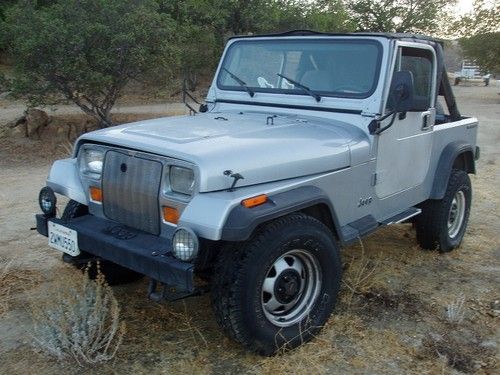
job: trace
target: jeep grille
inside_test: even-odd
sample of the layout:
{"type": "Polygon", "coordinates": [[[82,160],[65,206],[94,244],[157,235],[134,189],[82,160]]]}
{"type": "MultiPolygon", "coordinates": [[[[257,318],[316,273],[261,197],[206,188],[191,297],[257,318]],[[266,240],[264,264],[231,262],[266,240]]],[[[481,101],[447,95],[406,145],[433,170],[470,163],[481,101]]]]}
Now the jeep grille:
{"type": "Polygon", "coordinates": [[[109,218],[122,224],[156,235],[160,234],[160,218],[158,198],[162,173],[162,163],[136,156],[130,156],[125,153],[116,151],[107,151],[105,159],[102,179],[103,197],[103,206],[104,214],[109,218]]]}

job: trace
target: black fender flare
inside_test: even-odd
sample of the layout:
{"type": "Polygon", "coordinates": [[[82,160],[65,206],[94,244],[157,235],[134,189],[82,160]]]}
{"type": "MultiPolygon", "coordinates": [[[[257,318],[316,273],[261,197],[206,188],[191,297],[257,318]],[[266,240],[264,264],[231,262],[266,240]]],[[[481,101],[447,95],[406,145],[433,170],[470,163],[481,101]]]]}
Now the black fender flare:
{"type": "Polygon", "coordinates": [[[244,241],[248,239],[257,227],[259,225],[282,216],[320,204],[327,205],[334,227],[335,235],[342,236],[336,215],[330,200],[323,190],[314,186],[303,186],[268,196],[268,201],[261,205],[251,208],[247,208],[242,205],[235,206],[230,212],[222,229],[221,239],[225,241],[244,241]]]}
{"type": "Polygon", "coordinates": [[[472,145],[462,141],[455,141],[448,144],[443,150],[439,159],[434,176],[430,198],[431,199],[442,199],[444,196],[453,165],[460,155],[464,154],[470,164],[468,166],[465,170],[466,172],[475,174],[475,159],[478,153],[478,149],[473,147],[472,145]]]}

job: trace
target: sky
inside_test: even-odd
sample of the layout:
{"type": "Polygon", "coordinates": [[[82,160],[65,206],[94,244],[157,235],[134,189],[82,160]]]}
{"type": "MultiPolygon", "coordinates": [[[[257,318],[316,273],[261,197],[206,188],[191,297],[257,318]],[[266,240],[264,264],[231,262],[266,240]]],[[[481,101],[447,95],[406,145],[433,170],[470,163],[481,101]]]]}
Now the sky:
{"type": "Polygon", "coordinates": [[[460,15],[461,14],[467,13],[472,10],[472,8],[473,0],[458,0],[457,5],[457,11],[460,15]]]}

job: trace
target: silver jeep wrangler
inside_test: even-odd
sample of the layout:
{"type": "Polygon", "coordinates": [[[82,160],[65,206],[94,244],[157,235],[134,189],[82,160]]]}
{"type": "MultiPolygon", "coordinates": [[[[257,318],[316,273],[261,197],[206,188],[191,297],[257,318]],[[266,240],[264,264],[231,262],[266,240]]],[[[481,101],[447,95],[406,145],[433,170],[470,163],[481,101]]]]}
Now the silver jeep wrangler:
{"type": "Polygon", "coordinates": [[[342,273],[339,247],[387,225],[412,221],[420,247],[447,252],[459,246],[465,233],[471,205],[471,186],[468,174],[474,172],[479,149],[476,145],[478,121],[459,114],[443,62],[442,44],[427,37],[404,34],[331,34],[303,31],[272,35],[234,37],[228,42],[205,102],[195,116],[153,119],[87,133],[77,140],[72,158],[55,161],[39,198],[42,214],[36,215],[38,232],[48,237],[50,246],[64,253],[62,259],[80,268],[90,263],[90,276],[94,275],[97,261],[110,283],[129,281],[143,275],[150,277],[149,296],[155,300],[173,300],[210,291],[217,322],[231,337],[253,351],[268,355],[283,347],[292,348],[312,338],[326,322],[335,307],[342,273]],[[56,216],[56,193],[71,199],[60,218],[56,216]]]}

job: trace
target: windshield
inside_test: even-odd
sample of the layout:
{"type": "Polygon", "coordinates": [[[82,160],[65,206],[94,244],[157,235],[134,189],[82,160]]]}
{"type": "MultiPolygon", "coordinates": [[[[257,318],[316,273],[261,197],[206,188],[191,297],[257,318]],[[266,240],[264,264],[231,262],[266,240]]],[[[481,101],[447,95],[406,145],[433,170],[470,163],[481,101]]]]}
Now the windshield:
{"type": "Polygon", "coordinates": [[[371,95],[377,86],[381,57],[381,46],[377,41],[357,39],[309,39],[285,40],[281,39],[263,40],[248,40],[235,41],[229,48],[224,59],[217,81],[217,85],[220,89],[253,92],[268,92],[272,93],[344,97],[349,98],[365,98],[371,95]]]}

